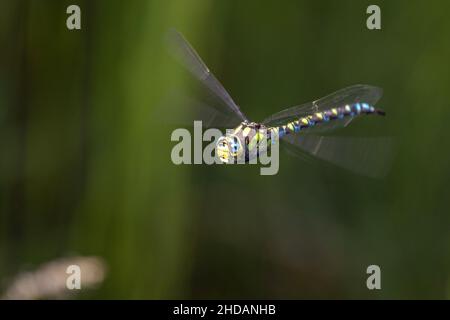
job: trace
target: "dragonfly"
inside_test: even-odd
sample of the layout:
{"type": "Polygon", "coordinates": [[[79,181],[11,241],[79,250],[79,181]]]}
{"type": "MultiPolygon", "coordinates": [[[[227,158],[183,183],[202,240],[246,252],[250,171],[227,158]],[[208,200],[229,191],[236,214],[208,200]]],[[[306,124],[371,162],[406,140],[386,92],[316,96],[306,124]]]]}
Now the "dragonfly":
{"type": "Polygon", "coordinates": [[[216,154],[222,163],[235,163],[239,160],[247,162],[267,151],[273,144],[283,142],[292,154],[307,158],[310,156],[347,169],[359,174],[374,177],[383,176],[386,172],[386,164],[391,142],[389,138],[356,138],[325,135],[337,129],[346,127],[357,118],[370,115],[385,116],[385,111],[375,107],[384,92],[381,88],[369,85],[358,84],[342,89],[317,100],[285,109],[269,116],[261,122],[250,121],[228,92],[210,70],[193,47],[180,32],[171,29],[168,34],[172,52],[187,70],[217,97],[221,102],[222,108],[215,106],[208,112],[203,112],[207,117],[207,126],[211,127],[218,126],[233,128],[217,140],[216,154]]]}

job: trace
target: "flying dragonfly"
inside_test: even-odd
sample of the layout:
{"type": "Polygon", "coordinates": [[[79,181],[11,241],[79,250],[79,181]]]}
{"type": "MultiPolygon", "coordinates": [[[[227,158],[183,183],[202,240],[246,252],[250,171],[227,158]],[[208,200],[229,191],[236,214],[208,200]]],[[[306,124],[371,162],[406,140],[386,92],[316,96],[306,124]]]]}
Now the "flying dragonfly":
{"type": "Polygon", "coordinates": [[[340,90],[317,100],[283,110],[268,117],[260,122],[250,121],[233,99],[202,60],[198,54],[181,33],[172,29],[169,33],[169,39],[175,54],[186,68],[215,95],[222,101],[223,108],[214,106],[208,114],[208,127],[219,126],[233,128],[217,140],[216,153],[221,162],[226,163],[235,162],[240,159],[247,162],[265,152],[271,145],[280,141],[285,142],[290,152],[302,156],[309,155],[350,170],[360,174],[375,177],[383,176],[385,172],[390,144],[390,138],[359,138],[324,136],[329,132],[340,127],[346,127],[356,118],[371,115],[385,116],[385,112],[374,106],[382,96],[382,89],[374,86],[357,84],[340,90]]]}

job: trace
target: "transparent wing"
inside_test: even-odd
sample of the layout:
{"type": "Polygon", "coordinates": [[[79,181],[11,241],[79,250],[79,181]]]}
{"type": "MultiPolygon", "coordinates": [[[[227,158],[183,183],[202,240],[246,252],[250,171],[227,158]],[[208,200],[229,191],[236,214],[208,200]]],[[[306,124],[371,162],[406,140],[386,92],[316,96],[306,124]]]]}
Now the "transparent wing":
{"type": "Polygon", "coordinates": [[[390,166],[392,158],[393,142],[392,138],[386,137],[367,138],[341,137],[333,137],[314,135],[288,135],[281,139],[291,145],[290,151],[304,159],[309,155],[359,174],[370,177],[377,178],[385,176],[390,166]]]}
{"type": "Polygon", "coordinates": [[[163,124],[171,126],[192,126],[195,121],[202,121],[202,126],[205,128],[227,128],[225,129],[235,128],[242,120],[233,113],[225,112],[222,106],[217,103],[216,99],[211,99],[207,96],[202,97],[202,99],[193,97],[182,89],[175,89],[169,91],[161,101],[159,108],[155,108],[153,117],[160,120],[163,124]],[[161,117],[160,113],[163,109],[165,114],[170,114],[170,117],[161,117]]]}
{"type": "MultiPolygon", "coordinates": [[[[274,114],[265,119],[262,123],[268,126],[282,125],[299,118],[303,116],[337,107],[341,107],[347,104],[352,104],[358,102],[364,102],[374,106],[382,96],[382,89],[374,86],[357,84],[340,90],[315,101],[310,102],[305,104],[289,108],[274,114]]],[[[328,123],[321,123],[321,130],[329,129],[348,124],[348,119],[340,121],[331,121],[328,123]]]]}
{"type": "Polygon", "coordinates": [[[227,128],[225,129],[235,128],[240,122],[236,115],[223,112],[212,106],[216,104],[206,101],[194,98],[187,94],[185,94],[181,91],[177,91],[174,93],[170,94],[163,100],[159,109],[155,108],[155,118],[160,109],[172,116],[164,118],[160,120],[166,125],[185,126],[192,126],[195,121],[202,121],[202,126],[205,128],[227,128]]]}
{"type": "MultiPolygon", "coordinates": [[[[234,128],[238,125],[239,121],[237,122],[235,117],[231,115],[221,112],[211,106],[199,101],[192,101],[190,108],[192,111],[191,116],[193,119],[195,121],[201,120],[204,128],[225,128],[230,129],[234,128]]],[[[191,119],[191,124],[193,122],[191,119]]]]}
{"type": "Polygon", "coordinates": [[[171,45],[170,47],[174,54],[187,69],[226,104],[232,112],[236,114],[242,121],[248,120],[225,89],[212,73],[194,49],[183,36],[183,35],[173,29],[171,29],[168,34],[168,39],[171,45]]]}

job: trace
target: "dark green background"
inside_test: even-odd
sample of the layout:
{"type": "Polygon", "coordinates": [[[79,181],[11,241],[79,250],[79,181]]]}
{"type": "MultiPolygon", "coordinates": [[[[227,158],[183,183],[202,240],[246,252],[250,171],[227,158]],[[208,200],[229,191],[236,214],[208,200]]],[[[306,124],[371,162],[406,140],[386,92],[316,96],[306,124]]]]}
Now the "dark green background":
{"type": "Polygon", "coordinates": [[[4,290],[12,276],[57,258],[74,255],[99,255],[109,264],[108,278],[99,289],[83,293],[80,297],[107,298],[450,298],[449,176],[450,26],[448,1],[211,1],[6,1],[0,3],[0,284],[4,290]],[[388,135],[396,137],[396,154],[391,171],[384,180],[367,179],[333,167],[302,162],[282,152],[279,175],[261,177],[256,166],[174,166],[170,160],[170,130],[161,125],[161,120],[172,116],[163,103],[174,87],[189,87],[193,81],[167,53],[163,37],[171,26],[184,33],[248,116],[257,121],[288,106],[306,102],[352,84],[365,83],[382,87],[385,93],[379,105],[389,114],[381,121],[361,121],[348,131],[355,135],[388,135]],[[69,31],[66,27],[66,6],[77,3],[82,9],[82,31],[69,31]],[[382,267],[382,291],[366,290],[366,267],[372,263],[382,267]],[[366,7],[377,3],[382,9],[382,31],[371,31],[366,28],[366,7]]]}

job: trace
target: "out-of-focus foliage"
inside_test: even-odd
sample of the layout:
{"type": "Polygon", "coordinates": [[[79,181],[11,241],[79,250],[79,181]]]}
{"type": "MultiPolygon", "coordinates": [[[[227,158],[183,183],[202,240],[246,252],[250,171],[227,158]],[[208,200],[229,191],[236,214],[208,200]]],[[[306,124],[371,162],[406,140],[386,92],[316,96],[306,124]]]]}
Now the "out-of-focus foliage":
{"type": "Polygon", "coordinates": [[[16,275],[52,260],[74,255],[102,256],[109,272],[101,288],[82,292],[79,297],[105,298],[448,298],[450,293],[450,220],[447,199],[450,177],[447,121],[450,117],[450,74],[447,69],[450,52],[449,2],[443,1],[377,1],[382,11],[382,30],[370,31],[366,27],[368,1],[164,1],[76,1],[82,11],[82,30],[69,32],[66,27],[68,1],[1,1],[0,6],[0,285],[4,290],[16,275]],[[282,152],[279,175],[261,177],[256,166],[174,166],[170,160],[170,131],[161,121],[172,116],[165,102],[175,89],[195,83],[167,53],[163,35],[172,26],[184,33],[248,116],[257,121],[283,108],[312,100],[357,82],[383,87],[385,95],[379,103],[388,116],[378,121],[360,121],[347,131],[352,135],[388,135],[396,137],[396,155],[391,172],[384,180],[372,180],[321,164],[302,162],[282,152]],[[372,263],[382,266],[382,290],[374,292],[366,289],[366,267],[372,263]]]}

